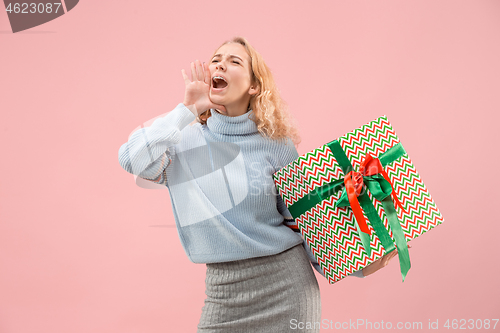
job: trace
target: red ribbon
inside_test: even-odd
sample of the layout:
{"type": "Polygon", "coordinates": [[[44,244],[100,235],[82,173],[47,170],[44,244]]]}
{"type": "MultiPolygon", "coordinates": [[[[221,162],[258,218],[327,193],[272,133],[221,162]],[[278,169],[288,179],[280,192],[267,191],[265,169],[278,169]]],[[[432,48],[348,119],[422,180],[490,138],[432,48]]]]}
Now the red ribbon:
{"type": "Polygon", "coordinates": [[[371,176],[380,173],[391,186],[392,190],[392,197],[396,205],[400,207],[403,212],[405,211],[401,203],[397,197],[392,183],[388,175],[382,166],[378,158],[374,158],[369,154],[364,157],[364,158],[360,165],[360,172],[350,171],[344,178],[344,182],[349,202],[361,231],[371,236],[371,232],[368,226],[357,197],[360,195],[363,188],[363,176],[371,176]]]}

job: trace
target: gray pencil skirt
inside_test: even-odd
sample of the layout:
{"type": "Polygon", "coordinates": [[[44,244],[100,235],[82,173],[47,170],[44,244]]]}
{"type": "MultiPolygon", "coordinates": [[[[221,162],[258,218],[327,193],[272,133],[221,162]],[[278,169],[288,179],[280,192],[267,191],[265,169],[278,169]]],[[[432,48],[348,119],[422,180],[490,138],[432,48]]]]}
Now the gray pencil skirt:
{"type": "Polygon", "coordinates": [[[206,291],[207,296],[198,327],[198,332],[229,332],[233,333],[266,332],[319,332],[319,324],[321,316],[321,307],[319,287],[309,260],[301,244],[279,254],[223,263],[207,264],[206,291]],[[316,329],[298,329],[306,326],[308,322],[316,329]]]}

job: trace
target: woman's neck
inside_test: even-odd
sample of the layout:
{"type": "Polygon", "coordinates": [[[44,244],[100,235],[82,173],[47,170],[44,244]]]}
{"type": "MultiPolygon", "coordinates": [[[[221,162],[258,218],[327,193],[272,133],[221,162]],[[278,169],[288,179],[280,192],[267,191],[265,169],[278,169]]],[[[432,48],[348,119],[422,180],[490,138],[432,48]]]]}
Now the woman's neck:
{"type": "Polygon", "coordinates": [[[218,110],[219,112],[220,113],[227,116],[234,117],[240,116],[244,114],[249,111],[248,104],[249,106],[249,100],[245,100],[238,103],[236,103],[229,105],[223,105],[226,109],[226,111],[222,111],[218,110]]]}

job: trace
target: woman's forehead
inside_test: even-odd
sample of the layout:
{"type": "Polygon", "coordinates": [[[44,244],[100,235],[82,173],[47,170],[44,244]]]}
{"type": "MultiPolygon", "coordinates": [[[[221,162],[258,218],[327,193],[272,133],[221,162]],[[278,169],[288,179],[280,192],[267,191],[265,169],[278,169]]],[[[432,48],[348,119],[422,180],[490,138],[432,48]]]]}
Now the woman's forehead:
{"type": "Polygon", "coordinates": [[[214,57],[217,56],[234,56],[239,57],[244,60],[248,62],[250,61],[250,57],[246,51],[246,50],[243,45],[242,45],[238,43],[228,43],[223,45],[214,53],[214,57]]]}

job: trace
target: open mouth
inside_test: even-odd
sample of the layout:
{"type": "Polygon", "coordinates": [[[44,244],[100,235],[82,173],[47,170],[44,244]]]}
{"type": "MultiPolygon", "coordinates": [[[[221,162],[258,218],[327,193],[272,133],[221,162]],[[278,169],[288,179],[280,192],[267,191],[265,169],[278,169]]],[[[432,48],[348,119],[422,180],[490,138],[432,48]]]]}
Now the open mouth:
{"type": "Polygon", "coordinates": [[[212,79],[212,87],[216,89],[222,89],[226,88],[228,84],[224,78],[220,76],[214,76],[212,79]]]}

